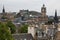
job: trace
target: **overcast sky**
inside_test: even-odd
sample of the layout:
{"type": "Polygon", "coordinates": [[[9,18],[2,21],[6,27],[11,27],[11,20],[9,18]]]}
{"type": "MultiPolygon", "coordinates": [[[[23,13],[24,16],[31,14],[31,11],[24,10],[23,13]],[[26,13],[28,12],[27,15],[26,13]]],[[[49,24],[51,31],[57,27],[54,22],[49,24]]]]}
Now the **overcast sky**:
{"type": "Polygon", "coordinates": [[[47,15],[54,15],[54,12],[56,8],[59,16],[60,14],[60,0],[0,0],[0,12],[2,12],[2,9],[3,5],[4,5],[6,12],[19,12],[19,10],[23,9],[27,9],[36,11],[40,12],[42,6],[44,3],[47,8],[47,15]]]}

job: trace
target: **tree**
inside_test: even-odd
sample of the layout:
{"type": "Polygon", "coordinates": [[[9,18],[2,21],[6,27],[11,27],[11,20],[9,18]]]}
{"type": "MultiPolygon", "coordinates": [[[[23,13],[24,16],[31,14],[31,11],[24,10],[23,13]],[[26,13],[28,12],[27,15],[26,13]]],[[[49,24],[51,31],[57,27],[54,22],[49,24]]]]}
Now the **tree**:
{"type": "Polygon", "coordinates": [[[6,26],[10,28],[12,34],[15,33],[16,29],[15,25],[10,21],[8,21],[6,25],[6,26]]]}
{"type": "Polygon", "coordinates": [[[2,16],[2,19],[7,19],[7,17],[6,16],[2,16]]]}
{"type": "Polygon", "coordinates": [[[7,25],[1,22],[0,23],[0,40],[14,40],[11,34],[9,28],[6,26],[7,25]]]}
{"type": "Polygon", "coordinates": [[[28,25],[27,24],[23,24],[19,29],[19,33],[27,33],[28,29],[28,25]]]}
{"type": "Polygon", "coordinates": [[[54,19],[49,19],[48,22],[44,23],[47,24],[52,24],[54,21],[54,19]]]}

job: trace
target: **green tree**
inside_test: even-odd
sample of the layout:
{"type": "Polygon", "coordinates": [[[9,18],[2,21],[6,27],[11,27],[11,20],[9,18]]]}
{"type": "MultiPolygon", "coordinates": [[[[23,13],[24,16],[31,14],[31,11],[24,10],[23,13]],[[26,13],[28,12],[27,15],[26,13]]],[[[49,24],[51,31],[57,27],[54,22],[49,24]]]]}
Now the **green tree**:
{"type": "Polygon", "coordinates": [[[7,17],[6,16],[2,16],[2,19],[7,19],[7,17]]]}
{"type": "Polygon", "coordinates": [[[1,22],[0,23],[0,40],[14,40],[11,34],[9,28],[6,26],[7,25],[1,22]]]}
{"type": "Polygon", "coordinates": [[[49,19],[48,22],[44,23],[46,24],[50,24],[49,25],[53,23],[54,21],[54,19],[49,19]]]}
{"type": "Polygon", "coordinates": [[[25,24],[23,25],[19,28],[19,33],[27,33],[28,30],[28,26],[30,25],[25,24]]]}
{"type": "Polygon", "coordinates": [[[15,25],[10,21],[8,21],[6,25],[6,26],[10,28],[12,34],[15,33],[16,29],[15,25]]]}

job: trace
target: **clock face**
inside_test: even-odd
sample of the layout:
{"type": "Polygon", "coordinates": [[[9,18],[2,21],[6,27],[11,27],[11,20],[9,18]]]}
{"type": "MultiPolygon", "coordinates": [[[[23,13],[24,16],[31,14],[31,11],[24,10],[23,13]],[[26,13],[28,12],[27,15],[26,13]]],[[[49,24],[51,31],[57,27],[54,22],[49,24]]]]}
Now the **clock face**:
{"type": "Polygon", "coordinates": [[[41,10],[42,12],[46,12],[46,8],[42,8],[41,10]]]}
{"type": "Polygon", "coordinates": [[[44,11],[44,9],[41,10],[44,11]]]}

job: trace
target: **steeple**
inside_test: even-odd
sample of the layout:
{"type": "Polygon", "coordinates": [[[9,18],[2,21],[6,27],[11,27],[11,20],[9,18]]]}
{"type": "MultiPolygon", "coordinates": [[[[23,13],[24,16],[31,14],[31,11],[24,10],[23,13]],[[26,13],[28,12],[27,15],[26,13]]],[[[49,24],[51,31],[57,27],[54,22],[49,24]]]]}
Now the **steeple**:
{"type": "Polygon", "coordinates": [[[5,9],[3,4],[3,8],[2,12],[5,13],[5,9]]]}
{"type": "Polygon", "coordinates": [[[57,17],[57,10],[55,10],[55,17],[57,17]]]}
{"type": "Polygon", "coordinates": [[[57,11],[58,10],[55,10],[55,14],[54,21],[56,23],[58,23],[57,11]]]}

